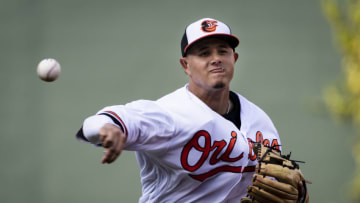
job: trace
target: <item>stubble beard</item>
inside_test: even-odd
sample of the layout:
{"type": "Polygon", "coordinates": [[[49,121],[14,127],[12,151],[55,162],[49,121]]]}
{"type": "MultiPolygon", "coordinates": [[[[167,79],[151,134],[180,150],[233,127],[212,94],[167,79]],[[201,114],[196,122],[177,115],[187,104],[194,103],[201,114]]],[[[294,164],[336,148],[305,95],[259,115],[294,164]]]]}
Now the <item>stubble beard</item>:
{"type": "Polygon", "coordinates": [[[225,87],[225,84],[223,82],[219,82],[217,83],[212,87],[215,89],[221,89],[225,87]]]}

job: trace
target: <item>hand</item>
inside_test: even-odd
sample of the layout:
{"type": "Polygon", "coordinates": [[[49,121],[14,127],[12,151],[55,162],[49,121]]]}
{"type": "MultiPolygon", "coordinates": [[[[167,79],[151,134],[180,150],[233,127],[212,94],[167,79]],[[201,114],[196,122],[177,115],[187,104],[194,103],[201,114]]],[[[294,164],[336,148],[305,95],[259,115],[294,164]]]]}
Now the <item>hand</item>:
{"type": "Polygon", "coordinates": [[[103,164],[107,163],[109,164],[116,160],[117,158],[120,154],[126,142],[126,137],[122,131],[118,126],[111,124],[106,124],[100,129],[99,134],[99,138],[102,142],[102,146],[107,149],[104,152],[104,156],[103,156],[101,161],[103,164]]]}

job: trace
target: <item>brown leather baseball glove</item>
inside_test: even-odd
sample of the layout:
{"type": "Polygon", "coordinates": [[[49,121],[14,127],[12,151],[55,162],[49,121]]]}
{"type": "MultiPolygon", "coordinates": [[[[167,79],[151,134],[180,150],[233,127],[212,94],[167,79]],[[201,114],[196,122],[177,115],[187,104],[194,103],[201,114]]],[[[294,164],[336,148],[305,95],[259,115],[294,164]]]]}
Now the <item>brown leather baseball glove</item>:
{"type": "Polygon", "coordinates": [[[247,197],[241,199],[241,203],[255,203],[259,202],[264,203],[309,203],[309,195],[306,187],[306,183],[311,183],[310,181],[306,181],[295,160],[290,160],[290,155],[283,155],[273,147],[267,147],[257,142],[254,146],[254,151],[257,155],[258,163],[256,167],[256,172],[253,177],[252,184],[248,188],[248,193],[247,197]]]}

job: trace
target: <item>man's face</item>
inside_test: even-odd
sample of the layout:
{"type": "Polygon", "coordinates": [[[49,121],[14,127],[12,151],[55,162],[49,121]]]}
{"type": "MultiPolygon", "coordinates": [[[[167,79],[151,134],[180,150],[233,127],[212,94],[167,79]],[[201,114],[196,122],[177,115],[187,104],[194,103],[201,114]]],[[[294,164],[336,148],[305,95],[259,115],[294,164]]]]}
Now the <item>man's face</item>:
{"type": "Polygon", "coordinates": [[[188,49],[187,57],[181,58],[180,61],[183,67],[185,72],[189,75],[189,85],[195,88],[201,88],[207,90],[212,90],[221,89],[229,86],[231,80],[233,76],[234,70],[234,65],[239,55],[233,51],[233,50],[226,41],[221,39],[215,38],[207,38],[197,42],[189,51],[188,49]]]}

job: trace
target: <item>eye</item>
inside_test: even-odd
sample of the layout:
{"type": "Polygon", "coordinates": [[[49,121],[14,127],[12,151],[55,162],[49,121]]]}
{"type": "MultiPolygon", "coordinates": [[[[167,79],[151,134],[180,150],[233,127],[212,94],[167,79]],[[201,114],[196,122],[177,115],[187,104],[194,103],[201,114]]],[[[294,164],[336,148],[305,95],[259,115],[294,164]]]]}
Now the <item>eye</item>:
{"type": "Polygon", "coordinates": [[[200,52],[199,55],[200,56],[204,57],[209,55],[211,53],[208,51],[202,51],[204,52],[200,52]]]}
{"type": "Polygon", "coordinates": [[[228,53],[228,50],[224,49],[222,49],[217,52],[220,54],[224,54],[228,53]]]}

